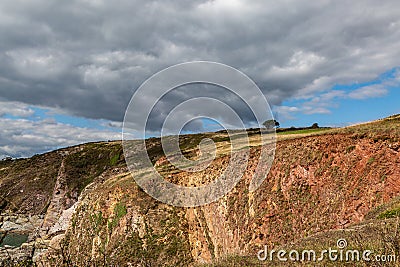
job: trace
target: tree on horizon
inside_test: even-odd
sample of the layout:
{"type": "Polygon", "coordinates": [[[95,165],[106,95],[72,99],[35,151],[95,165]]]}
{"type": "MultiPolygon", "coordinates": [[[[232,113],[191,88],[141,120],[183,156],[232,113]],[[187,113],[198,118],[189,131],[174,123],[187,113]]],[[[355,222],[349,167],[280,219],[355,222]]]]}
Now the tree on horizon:
{"type": "Polygon", "coordinates": [[[263,124],[264,127],[268,129],[277,128],[281,127],[280,126],[280,123],[274,119],[270,119],[270,120],[265,121],[263,124]]]}

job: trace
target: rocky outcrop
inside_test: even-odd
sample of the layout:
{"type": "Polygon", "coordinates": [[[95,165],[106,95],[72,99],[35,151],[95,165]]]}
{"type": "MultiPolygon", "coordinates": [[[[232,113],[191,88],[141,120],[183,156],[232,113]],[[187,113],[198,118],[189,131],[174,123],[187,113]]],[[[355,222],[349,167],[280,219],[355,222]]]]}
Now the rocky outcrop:
{"type": "Polygon", "coordinates": [[[61,163],[53,191],[51,200],[47,209],[42,226],[40,228],[41,236],[48,236],[48,238],[58,234],[63,234],[67,228],[72,215],[75,210],[76,206],[77,192],[72,190],[68,186],[67,181],[67,177],[65,171],[65,158],[69,153],[64,151],[64,157],[61,163]]]}
{"type": "Polygon", "coordinates": [[[10,266],[22,262],[27,262],[31,260],[34,253],[35,247],[36,233],[42,224],[43,220],[43,216],[39,215],[11,214],[1,214],[0,219],[1,223],[0,228],[1,243],[0,250],[0,266],[10,266]]]}
{"type": "Polygon", "coordinates": [[[0,256],[1,260],[0,262],[0,266],[5,267],[12,266],[16,266],[19,264],[28,263],[26,264],[30,263],[33,255],[34,248],[34,244],[32,243],[25,243],[20,246],[20,247],[7,246],[0,247],[0,256]]]}
{"type": "Polygon", "coordinates": [[[101,180],[101,174],[110,164],[110,153],[115,158],[115,153],[119,155],[121,147],[117,144],[112,143],[98,146],[92,149],[89,144],[68,148],[42,155],[35,156],[31,159],[0,161],[0,196],[2,200],[1,207],[2,212],[0,216],[0,235],[1,241],[0,252],[1,266],[9,266],[15,263],[36,261],[49,251],[59,249],[73,214],[78,204],[78,196],[84,188],[78,188],[83,181],[86,186],[91,183],[94,176],[101,180]],[[97,160],[88,161],[86,169],[80,161],[85,161],[85,157],[95,158],[97,160]],[[82,167],[85,171],[81,177],[76,177],[77,170],[81,171],[82,167]],[[95,166],[102,171],[99,171],[90,166],[95,166]],[[96,162],[98,160],[103,163],[96,162]]]}

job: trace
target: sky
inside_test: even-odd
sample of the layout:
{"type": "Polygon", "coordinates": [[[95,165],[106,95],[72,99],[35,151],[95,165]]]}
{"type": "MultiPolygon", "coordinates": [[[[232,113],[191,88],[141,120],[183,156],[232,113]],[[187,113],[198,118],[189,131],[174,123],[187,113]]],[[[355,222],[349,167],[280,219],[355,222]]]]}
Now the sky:
{"type": "MultiPolygon", "coordinates": [[[[223,63],[238,69],[254,80],[268,101],[274,115],[282,127],[307,126],[316,122],[323,126],[343,126],[385,117],[400,112],[400,1],[260,1],[221,0],[205,1],[164,0],[160,1],[136,0],[103,1],[99,0],[48,1],[42,0],[1,0],[0,5],[0,157],[26,157],[58,148],[91,141],[121,139],[121,126],[128,103],[136,89],[153,74],[172,65],[190,61],[203,60],[223,63]]],[[[157,119],[149,121],[150,135],[157,132],[160,122],[173,107],[194,95],[223,99],[251,122],[244,105],[224,91],[212,86],[194,87],[188,86],[171,92],[155,108],[157,119]]],[[[215,130],[214,124],[201,120],[190,124],[186,130],[193,132],[215,130]]],[[[203,109],[213,108],[204,104],[203,109]]],[[[194,115],[188,109],[187,116],[194,115]]]]}

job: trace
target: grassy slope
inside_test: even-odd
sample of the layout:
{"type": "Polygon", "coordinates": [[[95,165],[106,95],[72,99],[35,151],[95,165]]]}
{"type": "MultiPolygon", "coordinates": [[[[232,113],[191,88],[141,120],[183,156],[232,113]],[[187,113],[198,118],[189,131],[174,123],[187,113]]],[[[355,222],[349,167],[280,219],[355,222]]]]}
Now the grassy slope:
{"type": "Polygon", "coordinates": [[[315,129],[307,129],[292,131],[279,132],[276,134],[281,135],[290,135],[297,134],[295,135],[303,134],[320,133],[325,131],[332,130],[328,128],[317,128],[315,129]]]}
{"type": "Polygon", "coordinates": [[[124,162],[120,143],[90,143],[47,153],[42,155],[36,155],[31,158],[8,161],[0,161],[0,213],[8,212],[30,214],[44,214],[53,192],[58,173],[63,159],[65,163],[66,186],[68,189],[70,197],[76,198],[85,187],[106,170],[124,162]]]}

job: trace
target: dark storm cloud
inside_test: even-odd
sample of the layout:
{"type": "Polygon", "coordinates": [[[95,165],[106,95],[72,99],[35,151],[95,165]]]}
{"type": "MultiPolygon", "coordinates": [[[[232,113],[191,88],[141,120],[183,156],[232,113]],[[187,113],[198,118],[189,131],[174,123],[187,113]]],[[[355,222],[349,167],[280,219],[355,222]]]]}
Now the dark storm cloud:
{"type": "MultiPolygon", "coordinates": [[[[191,60],[208,60],[221,62],[238,68],[255,80],[273,105],[279,105],[283,100],[294,97],[309,98],[337,83],[351,83],[369,80],[399,64],[400,52],[400,5],[398,1],[225,1],[103,1],[91,0],[54,2],[41,0],[23,1],[5,0],[0,2],[0,96],[6,100],[59,108],[72,114],[89,118],[121,121],[126,107],[134,89],[152,74],[170,65],[191,60]]],[[[175,97],[160,104],[168,110],[177,103],[175,97]]]]}
{"type": "MultiPolygon", "coordinates": [[[[154,107],[149,116],[147,131],[154,133],[157,132],[164,127],[164,131],[172,131],[175,129],[167,129],[166,125],[162,126],[167,116],[172,116],[171,118],[177,122],[173,126],[179,127],[181,123],[185,122],[195,116],[202,114],[223,122],[232,127],[240,128],[243,122],[247,122],[256,121],[252,110],[251,103],[246,103],[244,99],[225,88],[219,86],[208,84],[191,84],[176,88],[165,95],[154,107]],[[228,110],[221,108],[221,104],[214,101],[214,99],[224,103],[231,108],[240,119],[240,125],[233,117],[228,115],[228,110]],[[178,109],[174,115],[170,112],[179,105],[194,99],[199,99],[199,101],[193,101],[183,109],[178,109]],[[201,100],[198,98],[208,98],[201,100]]],[[[186,130],[190,129],[194,131],[195,126],[199,126],[196,131],[204,130],[198,120],[185,127],[186,130]]]]}

